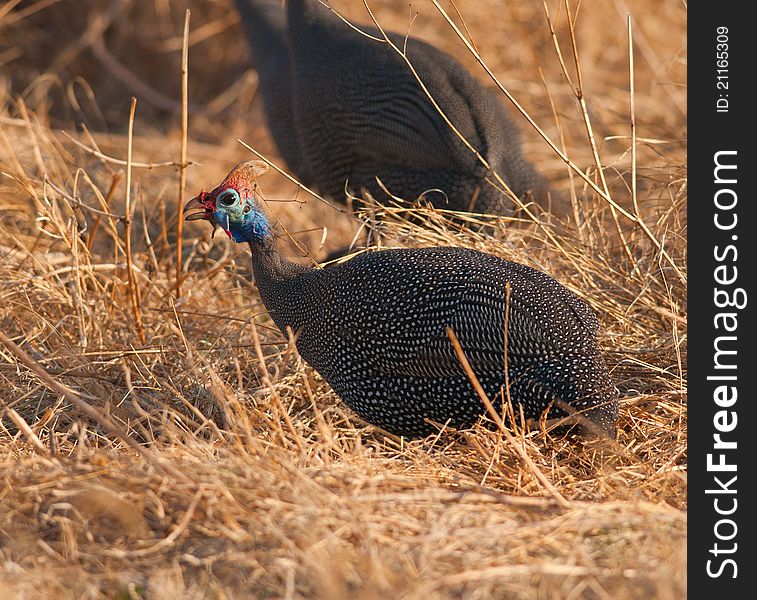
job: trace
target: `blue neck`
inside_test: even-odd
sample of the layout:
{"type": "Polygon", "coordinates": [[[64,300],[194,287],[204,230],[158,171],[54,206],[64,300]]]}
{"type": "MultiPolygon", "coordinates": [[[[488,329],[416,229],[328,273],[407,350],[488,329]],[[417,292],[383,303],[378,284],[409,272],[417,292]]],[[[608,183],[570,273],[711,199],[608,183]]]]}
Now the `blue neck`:
{"type": "Polygon", "coordinates": [[[255,246],[268,246],[272,244],[274,238],[272,229],[268,221],[264,215],[253,210],[242,223],[230,223],[229,228],[234,241],[241,243],[247,242],[255,246]]]}

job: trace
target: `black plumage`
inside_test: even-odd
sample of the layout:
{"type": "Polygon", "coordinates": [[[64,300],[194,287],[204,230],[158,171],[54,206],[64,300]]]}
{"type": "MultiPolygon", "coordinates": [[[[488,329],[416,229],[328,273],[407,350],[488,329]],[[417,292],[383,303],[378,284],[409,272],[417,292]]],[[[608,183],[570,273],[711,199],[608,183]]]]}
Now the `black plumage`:
{"type": "MultiPolygon", "coordinates": [[[[387,198],[375,179],[379,179],[393,195],[412,201],[427,192],[424,197],[440,208],[509,215],[514,205],[493,182],[494,178],[443,120],[402,58],[392,48],[355,30],[317,0],[288,0],[285,9],[278,0],[237,0],[260,78],[265,113],[272,135],[290,169],[306,184],[333,198],[344,199],[345,186],[358,193],[364,188],[380,201],[387,198]]],[[[546,207],[549,201],[547,182],[522,155],[518,129],[495,94],[482,87],[455,58],[422,41],[393,33],[388,36],[398,47],[407,49],[407,55],[424,84],[457,129],[521,198],[534,199],[546,207]]],[[[382,36],[376,28],[359,24],[359,29],[374,38],[382,36]]]]}
{"type": "Polygon", "coordinates": [[[294,333],[299,353],[362,418],[398,435],[419,436],[434,430],[427,420],[459,426],[468,425],[485,412],[447,337],[448,326],[455,332],[483,388],[496,405],[501,403],[503,386],[509,383],[509,394],[516,409],[521,406],[527,418],[537,418],[551,406],[550,416],[566,415],[558,400],[577,410],[604,431],[614,435],[617,407],[616,392],[596,341],[598,320],[587,304],[548,275],[528,267],[474,250],[448,247],[388,250],[365,254],[325,270],[307,268],[288,261],[277,249],[275,237],[255,195],[255,176],[264,171],[264,163],[251,162],[236,168],[216,190],[190,201],[187,209],[202,208],[193,218],[206,218],[225,228],[234,241],[250,243],[256,284],[263,302],[280,331],[294,333]],[[505,376],[505,323],[507,314],[507,382],[505,376]]]}
{"type": "Polygon", "coordinates": [[[299,138],[295,126],[291,77],[291,64],[285,35],[286,23],[286,14],[281,0],[238,0],[237,5],[244,28],[247,34],[248,43],[261,84],[259,89],[268,127],[282,157],[291,171],[306,185],[315,185],[307,171],[299,138]]]}

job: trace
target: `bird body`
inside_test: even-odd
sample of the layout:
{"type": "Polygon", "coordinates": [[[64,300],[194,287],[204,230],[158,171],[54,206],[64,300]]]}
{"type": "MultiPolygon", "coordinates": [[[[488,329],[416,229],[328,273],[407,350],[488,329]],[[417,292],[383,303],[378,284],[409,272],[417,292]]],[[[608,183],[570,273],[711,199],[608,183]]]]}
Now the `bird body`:
{"type": "MultiPolygon", "coordinates": [[[[301,181],[332,197],[343,200],[346,187],[358,193],[364,189],[380,201],[387,198],[377,179],[395,196],[411,201],[423,196],[440,208],[509,215],[513,206],[490,173],[441,116],[402,57],[383,40],[383,34],[374,27],[349,25],[317,0],[288,0],[286,10],[274,0],[238,0],[260,75],[267,121],[284,158],[301,181]],[[268,15],[280,11],[279,19],[255,18],[255,14],[268,15]],[[277,101],[269,103],[265,97],[267,87],[277,101]],[[295,137],[300,154],[290,149],[295,137]],[[288,82],[283,85],[283,70],[288,69],[288,82]]],[[[388,38],[406,54],[421,81],[455,128],[522,199],[529,194],[539,202],[547,203],[547,183],[522,155],[518,130],[496,95],[481,86],[455,58],[418,39],[388,32],[388,38]]]]}
{"type": "MultiPolygon", "coordinates": [[[[272,231],[260,226],[261,213],[252,182],[239,185],[240,173],[252,173],[250,163],[236,168],[216,190],[190,201],[188,208],[203,209],[192,218],[207,218],[224,227],[235,241],[250,243],[255,280],[263,302],[280,331],[294,334],[299,353],[363,419],[398,435],[419,436],[434,430],[429,421],[460,427],[473,423],[485,410],[448,337],[448,327],[455,334],[487,395],[500,407],[506,396],[529,418],[537,418],[550,407],[552,415],[565,416],[564,402],[602,430],[614,434],[617,409],[616,392],[596,342],[598,320],[587,304],[548,275],[534,269],[474,250],[449,247],[386,250],[362,255],[323,271],[293,264],[279,253],[272,231]],[[233,193],[238,198],[242,216],[229,225],[228,210],[220,205],[233,193]]],[[[261,173],[264,163],[256,163],[261,173]]]]}

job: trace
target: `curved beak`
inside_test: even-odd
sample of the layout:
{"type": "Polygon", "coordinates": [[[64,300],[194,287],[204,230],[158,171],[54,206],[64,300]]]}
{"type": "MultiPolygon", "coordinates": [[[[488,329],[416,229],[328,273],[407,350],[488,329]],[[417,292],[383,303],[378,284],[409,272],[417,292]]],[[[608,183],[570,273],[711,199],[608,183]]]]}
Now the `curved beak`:
{"type": "Polygon", "coordinates": [[[213,211],[208,205],[204,198],[205,194],[203,193],[193,198],[186,203],[183,210],[184,212],[184,219],[188,221],[197,220],[210,220],[213,211]],[[190,212],[188,211],[197,210],[201,212],[190,212]]]}
{"type": "Polygon", "coordinates": [[[185,214],[184,218],[186,221],[201,220],[209,220],[213,226],[213,230],[211,236],[213,238],[218,227],[221,227],[231,240],[233,237],[230,230],[228,214],[225,214],[225,223],[219,223],[214,216],[215,201],[209,194],[205,192],[201,192],[200,194],[186,203],[183,210],[185,214]]]}

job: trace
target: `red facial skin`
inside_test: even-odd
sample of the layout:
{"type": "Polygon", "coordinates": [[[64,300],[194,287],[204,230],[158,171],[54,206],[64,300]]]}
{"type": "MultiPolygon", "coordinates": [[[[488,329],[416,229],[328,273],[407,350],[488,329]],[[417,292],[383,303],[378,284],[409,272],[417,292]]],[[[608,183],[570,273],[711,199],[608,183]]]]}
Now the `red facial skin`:
{"type": "MultiPolygon", "coordinates": [[[[212,221],[213,213],[216,209],[216,198],[219,192],[225,189],[223,185],[210,192],[201,191],[199,195],[192,199],[184,206],[185,220],[189,221],[196,220],[207,220],[212,221]],[[188,210],[200,209],[202,211],[186,214],[188,210]]],[[[213,223],[213,230],[211,236],[212,239],[218,226],[216,223],[213,223]]],[[[223,229],[231,240],[232,236],[228,229],[223,229]]]]}

